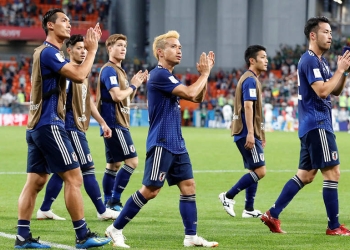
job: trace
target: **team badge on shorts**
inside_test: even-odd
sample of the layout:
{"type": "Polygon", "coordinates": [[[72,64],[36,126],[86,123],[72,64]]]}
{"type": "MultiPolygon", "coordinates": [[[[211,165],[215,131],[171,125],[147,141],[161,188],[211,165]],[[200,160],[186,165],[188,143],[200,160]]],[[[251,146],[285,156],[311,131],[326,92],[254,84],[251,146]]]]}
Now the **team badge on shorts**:
{"type": "Polygon", "coordinates": [[[72,154],[72,157],[75,162],[79,161],[78,160],[77,156],[75,152],[70,153],[72,154]]]}
{"type": "Polygon", "coordinates": [[[260,153],[259,156],[262,162],[263,160],[264,162],[264,154],[262,153],[260,153]]]}
{"type": "Polygon", "coordinates": [[[87,160],[90,162],[92,162],[92,158],[91,154],[87,154],[87,160]]]}
{"type": "Polygon", "coordinates": [[[159,176],[159,181],[163,182],[165,180],[166,172],[161,172],[159,176]]]}
{"type": "Polygon", "coordinates": [[[338,155],[337,151],[334,151],[331,153],[332,157],[332,158],[334,161],[338,159],[338,155]]]}
{"type": "Polygon", "coordinates": [[[134,153],[135,153],[135,149],[134,145],[130,145],[129,147],[131,152],[134,153]]]}

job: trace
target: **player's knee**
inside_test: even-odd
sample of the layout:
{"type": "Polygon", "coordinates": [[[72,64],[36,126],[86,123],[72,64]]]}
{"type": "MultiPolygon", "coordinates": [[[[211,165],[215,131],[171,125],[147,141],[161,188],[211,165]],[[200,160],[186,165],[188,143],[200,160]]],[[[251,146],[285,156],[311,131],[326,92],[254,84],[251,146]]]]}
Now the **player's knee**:
{"type": "Polygon", "coordinates": [[[118,171],[120,168],[122,164],[121,162],[117,162],[113,163],[108,163],[107,162],[106,169],[109,169],[113,171],[118,171]]]}
{"type": "Polygon", "coordinates": [[[146,200],[150,200],[155,198],[159,193],[161,189],[162,188],[156,187],[150,187],[142,186],[142,189],[141,187],[140,192],[146,200]]]}
{"type": "Polygon", "coordinates": [[[138,165],[138,157],[136,157],[129,159],[125,160],[125,164],[131,167],[131,168],[136,169],[136,168],[138,165]]]}

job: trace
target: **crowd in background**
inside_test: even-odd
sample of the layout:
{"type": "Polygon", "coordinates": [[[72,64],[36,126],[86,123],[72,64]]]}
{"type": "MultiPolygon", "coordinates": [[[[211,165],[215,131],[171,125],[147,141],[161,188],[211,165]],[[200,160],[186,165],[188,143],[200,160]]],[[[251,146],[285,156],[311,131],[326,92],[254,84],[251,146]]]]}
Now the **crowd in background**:
{"type": "MultiPolygon", "coordinates": [[[[297,121],[298,88],[297,79],[297,64],[300,57],[306,50],[306,46],[298,45],[294,47],[286,45],[280,45],[274,56],[269,58],[268,71],[261,74],[260,79],[263,89],[262,93],[266,112],[272,111],[272,120],[276,120],[281,116],[285,121],[290,116],[297,121]]],[[[13,0],[0,6],[0,17],[1,25],[31,26],[41,22],[42,14],[47,11],[42,8],[48,8],[56,6],[62,7],[72,21],[85,21],[87,16],[99,15],[99,22],[106,22],[110,0],[62,0],[27,0],[23,1],[13,0]]],[[[22,104],[28,102],[30,97],[31,55],[14,55],[10,61],[0,62],[0,107],[11,107],[13,112],[26,112],[22,104]]],[[[229,105],[233,109],[235,91],[239,78],[247,68],[243,66],[239,68],[234,68],[230,71],[219,69],[213,72],[209,79],[207,95],[205,101],[196,109],[200,110],[201,120],[206,119],[208,110],[214,110],[217,118],[221,115],[223,120],[222,110],[225,105],[229,105]]],[[[334,119],[338,121],[348,120],[350,109],[350,82],[348,79],[345,89],[340,97],[332,97],[332,102],[334,109],[334,119]]],[[[96,92],[99,71],[105,62],[106,54],[104,49],[100,48],[95,63],[89,76],[90,88],[93,98],[96,92]]],[[[330,65],[330,70],[335,72],[337,57],[341,52],[344,45],[350,42],[346,40],[333,40],[332,48],[325,55],[330,65]]],[[[130,77],[137,71],[147,67],[149,71],[152,67],[135,57],[132,61],[126,61],[123,66],[130,77]]],[[[187,68],[186,72],[175,72],[177,77],[181,79],[184,84],[189,85],[196,81],[198,75],[187,68]]],[[[142,84],[135,97],[134,102],[138,103],[140,108],[146,101],[146,87],[142,84]]],[[[190,107],[185,112],[186,125],[191,125],[192,115],[196,108],[190,107]]]]}

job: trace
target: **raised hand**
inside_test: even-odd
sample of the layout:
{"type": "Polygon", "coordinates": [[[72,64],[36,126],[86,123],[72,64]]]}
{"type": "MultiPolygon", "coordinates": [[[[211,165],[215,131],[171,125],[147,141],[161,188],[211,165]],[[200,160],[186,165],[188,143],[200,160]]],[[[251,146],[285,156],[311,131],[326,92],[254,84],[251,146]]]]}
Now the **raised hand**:
{"type": "Polygon", "coordinates": [[[94,30],[96,33],[98,41],[99,41],[102,35],[102,33],[101,29],[99,25],[99,23],[97,23],[94,28],[94,30]]]}
{"type": "Polygon", "coordinates": [[[133,76],[131,80],[131,84],[137,87],[138,88],[147,78],[148,72],[146,69],[143,73],[141,70],[139,71],[133,76]]]}
{"type": "Polygon", "coordinates": [[[209,65],[213,63],[209,63],[210,60],[208,56],[203,52],[200,57],[199,60],[199,62],[197,62],[197,68],[198,72],[202,75],[209,75],[211,70],[212,66],[209,65]]]}
{"type": "Polygon", "coordinates": [[[97,51],[98,47],[98,43],[100,36],[93,28],[89,28],[87,31],[86,36],[84,38],[84,45],[86,50],[89,51],[93,51],[93,50],[97,51]]]}
{"type": "Polygon", "coordinates": [[[209,60],[209,66],[211,70],[213,66],[214,66],[215,62],[215,55],[213,51],[209,51],[208,56],[207,56],[209,60]]]}

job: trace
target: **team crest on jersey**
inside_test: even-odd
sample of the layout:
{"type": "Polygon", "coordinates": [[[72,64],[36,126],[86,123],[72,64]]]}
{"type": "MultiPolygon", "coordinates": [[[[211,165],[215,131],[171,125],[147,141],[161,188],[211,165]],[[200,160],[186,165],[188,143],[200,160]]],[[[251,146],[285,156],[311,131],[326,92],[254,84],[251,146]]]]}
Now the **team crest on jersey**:
{"type": "Polygon", "coordinates": [[[79,161],[78,160],[77,156],[75,152],[70,153],[72,154],[72,157],[75,162],[79,161]]]}
{"type": "Polygon", "coordinates": [[[92,162],[92,158],[91,154],[87,154],[87,160],[90,162],[92,162]]]}
{"type": "Polygon", "coordinates": [[[259,156],[262,162],[263,160],[264,162],[264,154],[262,153],[260,153],[259,156]]]}
{"type": "Polygon", "coordinates": [[[135,153],[135,146],[134,145],[130,145],[129,147],[131,152],[134,153],[135,153]]]}
{"type": "Polygon", "coordinates": [[[159,175],[159,181],[163,182],[165,180],[166,172],[161,172],[159,175]]]}
{"type": "Polygon", "coordinates": [[[333,151],[332,153],[331,151],[332,158],[334,161],[338,159],[338,155],[337,151],[333,151]]]}

